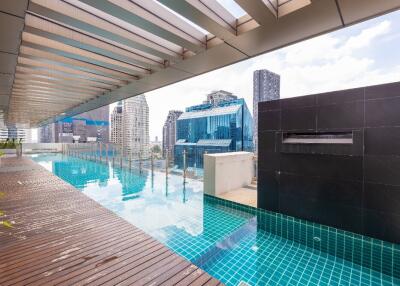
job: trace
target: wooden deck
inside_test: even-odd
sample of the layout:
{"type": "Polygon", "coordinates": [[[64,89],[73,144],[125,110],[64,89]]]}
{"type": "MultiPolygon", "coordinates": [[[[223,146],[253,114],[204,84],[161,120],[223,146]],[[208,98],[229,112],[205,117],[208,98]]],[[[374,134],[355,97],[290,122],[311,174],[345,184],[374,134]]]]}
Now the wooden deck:
{"type": "Polygon", "coordinates": [[[12,222],[12,229],[0,224],[0,285],[137,285],[222,285],[219,281],[176,254],[162,244],[86,196],[70,185],[27,158],[2,158],[0,168],[0,210],[5,213],[0,219],[12,222]]]}

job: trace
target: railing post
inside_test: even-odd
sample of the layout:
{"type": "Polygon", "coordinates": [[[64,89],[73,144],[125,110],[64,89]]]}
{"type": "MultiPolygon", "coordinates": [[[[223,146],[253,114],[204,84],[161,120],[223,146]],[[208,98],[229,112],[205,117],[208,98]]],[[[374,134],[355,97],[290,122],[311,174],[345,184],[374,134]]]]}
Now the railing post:
{"type": "Polygon", "coordinates": [[[114,167],[115,161],[115,147],[113,144],[112,151],[112,164],[114,167]]]}
{"type": "Polygon", "coordinates": [[[129,163],[129,170],[133,169],[132,168],[132,152],[129,153],[129,159],[128,157],[129,163]]]}
{"type": "Polygon", "coordinates": [[[139,169],[141,175],[142,173],[142,155],[140,151],[139,152],[139,169]]]}
{"type": "Polygon", "coordinates": [[[154,176],[154,154],[152,150],[151,153],[151,175],[154,176]]]}
{"type": "Polygon", "coordinates": [[[120,152],[120,168],[122,169],[123,164],[122,163],[122,159],[123,155],[122,157],[122,152],[120,152]]]}
{"type": "Polygon", "coordinates": [[[168,177],[168,173],[169,161],[169,151],[170,150],[166,149],[166,158],[165,165],[166,171],[165,169],[166,175],[166,177],[168,177]]]}
{"type": "Polygon", "coordinates": [[[256,154],[253,158],[254,162],[254,177],[255,181],[257,181],[258,169],[258,157],[256,154]]]}
{"type": "Polygon", "coordinates": [[[100,162],[102,162],[102,144],[100,141],[99,146],[100,156],[99,159],[100,157],[100,162]]]}
{"type": "Polygon", "coordinates": [[[185,185],[186,181],[186,176],[187,160],[187,153],[186,149],[184,149],[183,154],[183,182],[185,185]]]}

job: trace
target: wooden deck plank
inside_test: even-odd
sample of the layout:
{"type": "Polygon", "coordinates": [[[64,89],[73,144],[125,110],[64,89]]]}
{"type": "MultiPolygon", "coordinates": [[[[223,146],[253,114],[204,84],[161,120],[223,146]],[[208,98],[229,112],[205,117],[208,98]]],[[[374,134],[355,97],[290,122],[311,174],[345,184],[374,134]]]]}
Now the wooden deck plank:
{"type": "MultiPolygon", "coordinates": [[[[107,251],[111,247],[113,248],[113,252],[121,247],[125,248],[125,247],[130,245],[129,237],[118,240],[113,240],[106,243],[104,245],[100,245],[94,248],[89,248],[83,252],[80,252],[78,256],[73,255],[65,256],[61,259],[54,257],[51,261],[49,257],[47,257],[39,261],[38,260],[39,264],[35,263],[34,266],[26,267],[26,271],[18,271],[19,267],[15,272],[15,276],[18,277],[18,281],[27,280],[33,280],[31,279],[27,279],[33,276],[41,274],[45,276],[49,273],[56,271],[59,273],[65,274],[65,269],[71,270],[74,264],[82,265],[81,264],[92,259],[90,262],[93,263],[101,259],[106,259],[107,255],[107,251]]],[[[81,249],[79,247],[73,252],[76,252],[81,249]]],[[[12,275],[7,275],[7,278],[10,279],[12,275]]],[[[108,253],[108,255],[112,255],[112,253],[108,253]]],[[[54,277],[55,275],[51,276],[54,277]]]]}
{"type": "Polygon", "coordinates": [[[166,280],[159,285],[161,285],[165,286],[174,285],[182,280],[193,273],[194,272],[198,270],[198,267],[192,264],[193,265],[191,265],[180,272],[172,277],[170,277],[166,280]]]}
{"type": "Polygon", "coordinates": [[[162,273],[158,276],[153,279],[146,284],[144,285],[159,285],[167,280],[168,278],[172,276],[172,277],[176,275],[191,265],[191,264],[189,261],[185,260],[184,261],[178,264],[174,267],[169,270],[162,273]]]}
{"type": "Polygon", "coordinates": [[[177,283],[181,285],[199,285],[200,282],[215,281],[219,282],[142,231],[92,200],[70,185],[46,170],[28,158],[2,158],[0,168],[0,191],[5,195],[0,197],[0,209],[6,213],[3,218],[13,222],[13,228],[0,227],[0,285],[114,285],[118,283],[122,285],[171,285],[177,283]]]}

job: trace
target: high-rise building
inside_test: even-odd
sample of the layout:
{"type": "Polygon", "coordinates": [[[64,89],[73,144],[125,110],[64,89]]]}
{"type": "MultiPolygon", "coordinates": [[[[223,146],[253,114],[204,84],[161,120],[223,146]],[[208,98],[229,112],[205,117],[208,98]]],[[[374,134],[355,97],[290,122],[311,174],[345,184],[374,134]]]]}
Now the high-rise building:
{"type": "Polygon", "coordinates": [[[52,124],[45,126],[39,127],[39,142],[46,143],[71,143],[77,140],[80,142],[101,142],[105,143],[109,142],[109,105],[97,109],[80,114],[76,116],[65,118],[52,124]]]}
{"type": "Polygon", "coordinates": [[[138,95],[122,101],[115,107],[111,116],[111,142],[120,145],[125,156],[131,156],[136,159],[140,157],[143,158],[148,158],[150,154],[149,129],[149,110],[145,95],[138,95]]]}
{"type": "Polygon", "coordinates": [[[253,118],[254,122],[253,124],[254,132],[253,130],[254,140],[254,151],[257,155],[258,137],[258,103],[265,101],[275,100],[280,98],[280,75],[276,74],[265,69],[254,71],[253,76],[253,118]]]}
{"type": "Polygon", "coordinates": [[[237,99],[237,96],[233,95],[231,92],[223,91],[225,90],[220,90],[218,91],[214,91],[207,95],[207,98],[204,102],[203,100],[203,104],[207,104],[208,103],[214,106],[218,105],[220,102],[232,100],[237,99]]]}
{"type": "Polygon", "coordinates": [[[116,144],[120,146],[122,146],[122,132],[123,128],[122,123],[122,112],[123,108],[122,103],[120,100],[114,108],[111,115],[111,135],[110,142],[116,144]]]}
{"type": "Polygon", "coordinates": [[[38,132],[38,142],[43,143],[51,143],[55,142],[55,123],[52,123],[39,127],[38,132]]]}
{"type": "Polygon", "coordinates": [[[2,128],[0,128],[0,141],[4,141],[8,139],[14,140],[18,142],[26,143],[30,143],[31,141],[31,131],[30,129],[18,128],[10,126],[2,128]]]}
{"type": "Polygon", "coordinates": [[[219,103],[211,104],[207,102],[201,105],[193,106],[186,108],[186,112],[181,115],[177,121],[176,141],[175,146],[174,162],[179,168],[183,168],[183,152],[186,151],[187,157],[187,167],[203,168],[203,156],[205,152],[212,153],[239,151],[253,151],[253,121],[244,99],[232,99],[230,100],[221,100],[219,103]]]}
{"type": "Polygon", "coordinates": [[[123,127],[122,146],[125,154],[137,158],[141,155],[141,158],[148,158],[150,154],[149,133],[149,108],[146,100],[145,95],[138,95],[127,99],[123,101],[123,127]]]}
{"type": "Polygon", "coordinates": [[[179,117],[183,112],[182,111],[174,110],[170,110],[169,112],[166,120],[163,127],[162,149],[164,159],[167,155],[166,153],[168,149],[169,154],[169,158],[174,158],[174,147],[176,140],[176,124],[177,120],[179,117]]]}

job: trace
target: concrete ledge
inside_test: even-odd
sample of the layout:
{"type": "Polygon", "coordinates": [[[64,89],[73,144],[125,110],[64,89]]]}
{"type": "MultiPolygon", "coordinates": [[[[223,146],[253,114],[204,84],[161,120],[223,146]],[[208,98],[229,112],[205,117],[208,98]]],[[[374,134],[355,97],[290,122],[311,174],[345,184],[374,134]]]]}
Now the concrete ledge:
{"type": "Polygon", "coordinates": [[[232,152],[226,153],[208,154],[204,155],[204,193],[215,196],[250,185],[254,174],[253,153],[247,152],[232,152]]]}

